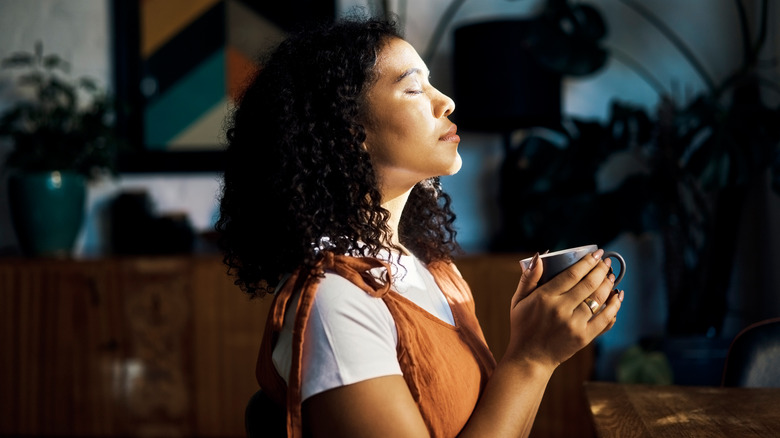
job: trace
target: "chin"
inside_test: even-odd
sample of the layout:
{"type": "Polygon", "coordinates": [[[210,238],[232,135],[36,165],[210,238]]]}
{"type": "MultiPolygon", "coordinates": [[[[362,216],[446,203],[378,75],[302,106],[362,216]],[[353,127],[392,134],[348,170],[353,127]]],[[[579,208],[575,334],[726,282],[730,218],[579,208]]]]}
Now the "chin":
{"type": "Polygon", "coordinates": [[[456,156],[448,170],[444,175],[453,175],[455,174],[461,169],[462,165],[462,159],[458,152],[457,154],[456,152],[456,156]]]}

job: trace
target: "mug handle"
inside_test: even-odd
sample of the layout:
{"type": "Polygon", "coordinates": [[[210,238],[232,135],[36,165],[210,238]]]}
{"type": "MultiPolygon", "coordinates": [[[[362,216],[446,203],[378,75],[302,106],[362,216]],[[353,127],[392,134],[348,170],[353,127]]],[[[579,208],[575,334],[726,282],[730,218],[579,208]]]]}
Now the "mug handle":
{"type": "Polygon", "coordinates": [[[615,280],[614,285],[617,286],[620,282],[625,274],[626,268],[626,264],[624,258],[618,253],[614,251],[607,251],[603,254],[602,259],[613,258],[617,259],[620,265],[620,271],[618,275],[615,280]]]}

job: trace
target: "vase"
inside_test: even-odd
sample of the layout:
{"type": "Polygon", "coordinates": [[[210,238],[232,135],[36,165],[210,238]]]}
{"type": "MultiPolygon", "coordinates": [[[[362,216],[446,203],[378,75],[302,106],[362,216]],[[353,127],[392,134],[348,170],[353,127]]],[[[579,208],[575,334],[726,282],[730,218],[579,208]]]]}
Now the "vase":
{"type": "Polygon", "coordinates": [[[12,221],[21,251],[25,256],[66,258],[72,256],[74,245],[83,223],[85,214],[86,180],[84,176],[75,172],[61,171],[20,173],[9,175],[9,198],[12,221]]]}

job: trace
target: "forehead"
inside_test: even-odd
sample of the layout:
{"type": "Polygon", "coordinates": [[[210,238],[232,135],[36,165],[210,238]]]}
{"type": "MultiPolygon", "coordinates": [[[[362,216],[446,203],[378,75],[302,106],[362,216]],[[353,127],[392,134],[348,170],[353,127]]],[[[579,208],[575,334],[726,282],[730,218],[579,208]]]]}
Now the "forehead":
{"type": "Polygon", "coordinates": [[[428,72],[426,65],[417,52],[409,43],[402,39],[397,38],[393,38],[380,49],[377,59],[376,70],[379,81],[390,81],[394,82],[400,79],[400,77],[412,69],[418,69],[427,78],[428,72]]]}

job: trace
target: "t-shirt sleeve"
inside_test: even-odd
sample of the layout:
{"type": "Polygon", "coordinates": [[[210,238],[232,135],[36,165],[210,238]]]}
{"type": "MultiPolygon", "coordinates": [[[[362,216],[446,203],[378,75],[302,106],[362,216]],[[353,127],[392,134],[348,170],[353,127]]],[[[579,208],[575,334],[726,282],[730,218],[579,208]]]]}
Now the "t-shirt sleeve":
{"type": "Polygon", "coordinates": [[[304,336],[302,359],[302,400],[329,389],[355,383],[376,377],[402,374],[396,353],[397,333],[393,319],[382,298],[372,297],[344,278],[328,272],[319,285],[304,336]]]}

